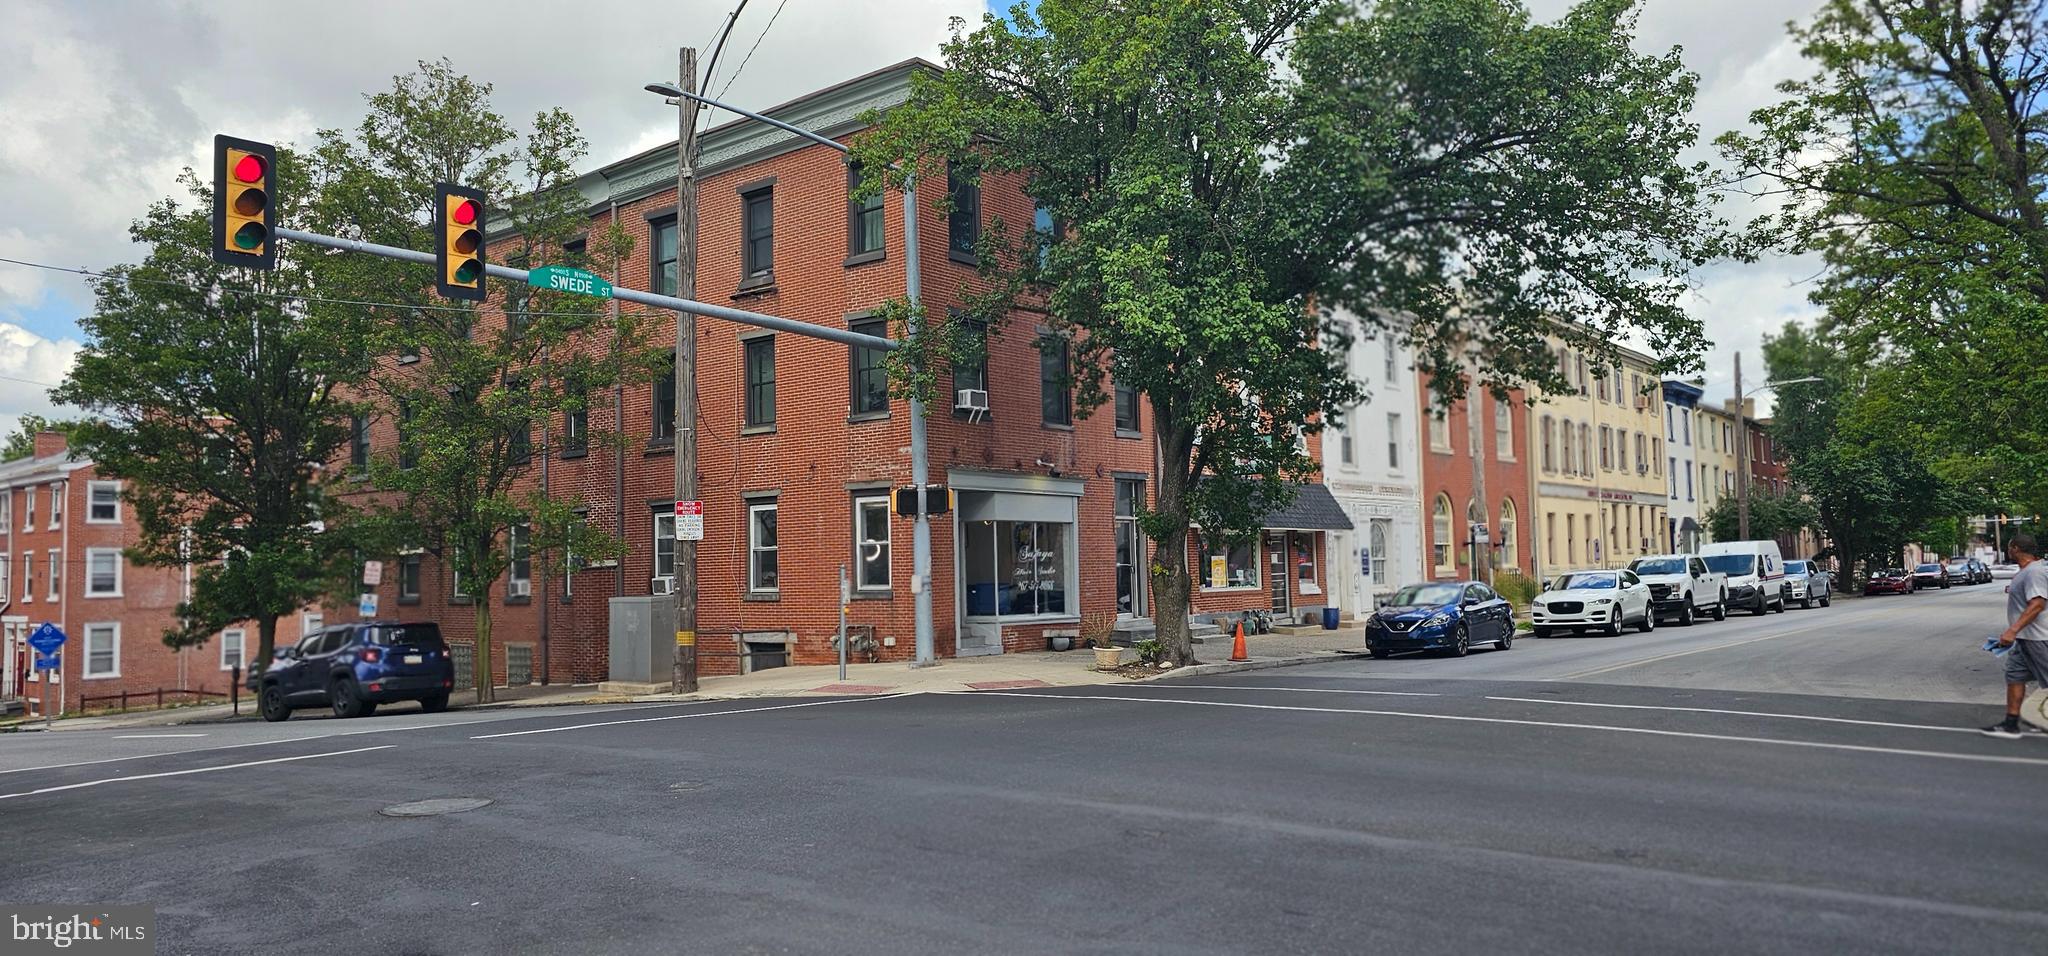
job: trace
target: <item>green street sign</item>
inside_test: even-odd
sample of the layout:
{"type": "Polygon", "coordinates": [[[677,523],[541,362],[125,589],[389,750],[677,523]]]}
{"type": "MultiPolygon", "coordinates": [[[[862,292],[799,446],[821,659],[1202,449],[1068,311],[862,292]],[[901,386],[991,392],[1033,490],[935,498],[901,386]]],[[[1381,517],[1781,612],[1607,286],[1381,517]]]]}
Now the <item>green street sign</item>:
{"type": "Polygon", "coordinates": [[[592,272],[565,266],[550,265],[532,269],[528,275],[528,284],[536,288],[601,298],[612,298],[613,288],[609,282],[592,272]]]}

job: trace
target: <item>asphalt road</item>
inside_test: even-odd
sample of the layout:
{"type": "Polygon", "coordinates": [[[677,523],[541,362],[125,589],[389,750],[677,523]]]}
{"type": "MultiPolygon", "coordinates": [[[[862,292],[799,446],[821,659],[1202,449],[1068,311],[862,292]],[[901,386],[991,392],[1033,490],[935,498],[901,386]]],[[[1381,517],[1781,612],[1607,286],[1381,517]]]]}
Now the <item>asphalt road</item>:
{"type": "Polygon", "coordinates": [[[181,728],[207,737],[112,740],[120,732],[0,737],[0,819],[7,821],[0,900],[155,903],[161,952],[618,953],[819,953],[1894,952],[2037,951],[2048,929],[2048,818],[2014,810],[2048,780],[2048,737],[2000,742],[1972,734],[1989,709],[1940,699],[1780,692],[1773,683],[1891,672],[1901,687],[1926,687],[1952,654],[1945,643],[1893,634],[1995,620],[1994,587],[1612,639],[1555,639],[1460,659],[1360,661],[1123,686],[904,697],[746,702],[181,728]],[[418,819],[382,817],[380,807],[437,796],[492,799],[482,810],[418,819]],[[105,762],[53,767],[51,741],[105,762]],[[1789,677],[1780,671],[1818,660],[1847,661],[1832,672],[1789,677]]]}

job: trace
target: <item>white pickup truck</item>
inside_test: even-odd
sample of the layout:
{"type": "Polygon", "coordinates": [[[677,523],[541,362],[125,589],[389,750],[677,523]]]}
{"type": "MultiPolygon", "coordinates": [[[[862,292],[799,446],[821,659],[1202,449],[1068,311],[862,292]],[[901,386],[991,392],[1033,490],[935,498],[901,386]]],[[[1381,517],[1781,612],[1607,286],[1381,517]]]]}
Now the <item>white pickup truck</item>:
{"type": "Polygon", "coordinates": [[[1680,625],[1690,625],[1703,613],[1717,620],[1725,620],[1727,615],[1727,589],[1725,575],[1711,570],[1697,555],[1655,555],[1635,559],[1627,567],[1650,587],[1654,613],[1661,617],[1675,618],[1680,625]]]}

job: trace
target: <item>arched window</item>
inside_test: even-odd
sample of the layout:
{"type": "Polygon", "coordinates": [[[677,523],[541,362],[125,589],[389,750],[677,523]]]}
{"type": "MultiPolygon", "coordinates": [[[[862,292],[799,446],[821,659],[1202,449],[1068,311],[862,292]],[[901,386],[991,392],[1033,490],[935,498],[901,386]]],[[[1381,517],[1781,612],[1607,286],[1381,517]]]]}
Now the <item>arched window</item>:
{"type": "Polygon", "coordinates": [[[1434,508],[1432,546],[1434,564],[1438,571],[1447,575],[1453,567],[1452,560],[1452,532],[1453,522],[1451,501],[1447,494],[1437,496],[1434,508]]]}
{"type": "Polygon", "coordinates": [[[1565,420],[1562,424],[1562,439],[1561,448],[1562,470],[1566,475],[1576,474],[1575,462],[1573,450],[1574,446],[1573,427],[1569,420],[1565,420]]]}
{"type": "Polygon", "coordinates": [[[1510,569],[1518,567],[1518,557],[1516,536],[1517,530],[1516,511],[1513,499],[1504,499],[1500,507],[1498,547],[1495,564],[1497,568],[1510,569]]]}
{"type": "Polygon", "coordinates": [[[1546,415],[1543,419],[1542,442],[1542,467],[1545,472],[1554,472],[1555,468],[1553,443],[1554,439],[1554,422],[1551,416],[1546,415]]]}
{"type": "Polygon", "coordinates": [[[1592,475],[1591,440],[1591,430],[1589,424],[1581,423],[1579,427],[1579,444],[1580,462],[1579,473],[1583,475],[1592,475]]]}

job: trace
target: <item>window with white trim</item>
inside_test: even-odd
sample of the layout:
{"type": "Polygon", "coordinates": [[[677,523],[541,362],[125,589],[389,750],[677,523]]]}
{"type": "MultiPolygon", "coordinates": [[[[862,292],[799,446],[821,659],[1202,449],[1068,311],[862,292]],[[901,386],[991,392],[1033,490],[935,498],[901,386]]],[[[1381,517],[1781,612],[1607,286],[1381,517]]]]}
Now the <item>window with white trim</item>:
{"type": "Polygon", "coordinates": [[[227,671],[246,664],[246,632],[242,629],[229,629],[221,632],[220,657],[220,670],[227,671]]]}
{"type": "Polygon", "coordinates": [[[85,552],[86,578],[85,597],[118,597],[122,595],[122,579],[123,563],[120,550],[112,548],[87,548],[85,552]]]}
{"type": "Polygon", "coordinates": [[[47,591],[48,600],[55,602],[61,599],[62,591],[62,577],[63,561],[61,549],[52,548],[47,551],[47,576],[48,580],[47,591]]]}
{"type": "Polygon", "coordinates": [[[4,527],[11,519],[11,509],[12,493],[11,489],[0,488],[0,527],[4,527]]]}
{"type": "Polygon", "coordinates": [[[1503,461],[1515,461],[1512,409],[1509,402],[1496,399],[1494,403],[1495,417],[1494,429],[1496,444],[1496,459],[1503,461]]]}
{"type": "Polygon", "coordinates": [[[22,531],[26,532],[34,530],[36,490],[35,486],[31,485],[23,488],[24,516],[22,531]]]}
{"type": "Polygon", "coordinates": [[[88,481],[88,513],[86,517],[86,524],[117,524],[120,520],[120,481],[88,481]]]}
{"type": "Polygon", "coordinates": [[[652,578],[656,581],[673,581],[675,574],[676,548],[674,519],[671,506],[663,505],[653,514],[653,557],[652,578]]]}
{"type": "Polygon", "coordinates": [[[860,495],[853,499],[855,560],[855,584],[857,589],[865,591],[887,591],[891,585],[891,534],[889,501],[887,495],[860,495]]]}
{"type": "Polygon", "coordinates": [[[30,551],[22,551],[21,556],[20,570],[22,583],[21,594],[21,601],[25,603],[33,602],[34,568],[34,553],[30,551]]]}
{"type": "Polygon", "coordinates": [[[1439,412],[1429,413],[1429,434],[1431,449],[1436,452],[1447,453],[1451,450],[1449,428],[1447,416],[1439,412]]]}
{"type": "Polygon", "coordinates": [[[301,627],[301,635],[309,634],[324,627],[324,614],[316,611],[307,611],[302,614],[301,627]]]}
{"type": "Polygon", "coordinates": [[[0,598],[9,593],[8,588],[11,582],[9,577],[10,565],[8,556],[0,553],[0,598]]]}
{"type": "Polygon", "coordinates": [[[1388,437],[1387,448],[1388,469],[1398,473],[1401,468],[1400,453],[1402,430],[1402,419],[1400,413],[1388,413],[1387,418],[1388,437]]]}
{"type": "Polygon", "coordinates": [[[1203,590],[1256,590],[1264,587],[1259,558],[1260,547],[1257,537],[1212,546],[1204,552],[1205,566],[1199,570],[1203,590]],[[1214,566],[1217,558],[1223,558],[1225,586],[1215,586],[1214,566]]]}
{"type": "Polygon", "coordinates": [[[749,529],[748,588],[750,592],[779,593],[779,548],[777,530],[778,506],[774,501],[749,505],[749,529]]]}
{"type": "Polygon", "coordinates": [[[83,676],[88,679],[110,678],[119,677],[120,643],[120,624],[116,622],[85,624],[82,644],[84,653],[83,676]]]}
{"type": "Polygon", "coordinates": [[[449,571],[451,582],[451,598],[458,600],[468,600],[471,596],[465,591],[460,570],[461,557],[462,553],[459,548],[451,548],[445,565],[449,571]]]}
{"type": "Polygon", "coordinates": [[[60,527],[63,507],[63,482],[51,482],[48,487],[50,500],[49,519],[48,528],[53,530],[60,527]]]}
{"type": "MultiPolygon", "coordinates": [[[[524,584],[526,592],[530,595],[532,577],[531,532],[528,526],[520,524],[508,528],[508,580],[513,585],[524,584]]],[[[508,587],[507,596],[512,597],[513,587],[508,587]]]]}

